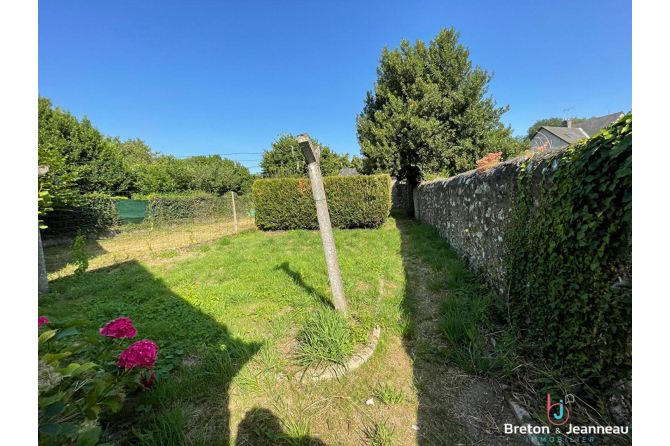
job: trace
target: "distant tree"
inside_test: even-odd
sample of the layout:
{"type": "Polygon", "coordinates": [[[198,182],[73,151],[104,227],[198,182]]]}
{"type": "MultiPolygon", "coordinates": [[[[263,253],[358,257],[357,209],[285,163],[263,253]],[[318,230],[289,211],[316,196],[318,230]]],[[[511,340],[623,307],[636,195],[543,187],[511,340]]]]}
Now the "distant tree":
{"type": "MultiPolygon", "coordinates": [[[[266,178],[283,177],[307,177],[307,169],[304,158],[298,145],[297,138],[290,133],[282,133],[279,137],[270,144],[272,148],[268,150],[264,150],[260,164],[262,177],[266,178]]],[[[329,146],[321,144],[317,139],[311,138],[313,144],[321,147],[320,163],[322,175],[327,176],[338,175],[340,168],[352,167],[352,162],[349,161],[348,154],[342,155],[332,152],[329,146]]]]}
{"type": "MultiPolygon", "coordinates": [[[[527,134],[525,138],[529,142],[539,130],[542,126],[557,127],[563,126],[562,125],[564,118],[554,117],[543,119],[537,121],[528,129],[527,134]]],[[[588,120],[589,118],[582,117],[584,118],[571,118],[572,123],[573,125],[588,120]]]]}
{"type": "Polygon", "coordinates": [[[142,163],[134,166],[137,177],[138,191],[146,194],[151,193],[180,192],[189,189],[190,172],[183,160],[177,159],[173,156],[168,156],[162,155],[156,157],[146,164],[142,163]]]}
{"type": "Polygon", "coordinates": [[[240,193],[244,193],[250,190],[254,179],[247,168],[232,160],[220,157],[218,154],[211,156],[201,156],[191,157],[185,160],[185,165],[189,173],[189,189],[194,190],[200,190],[217,194],[223,194],[231,190],[240,193]]]}
{"type": "Polygon", "coordinates": [[[178,159],[155,152],[141,139],[129,139],[122,142],[119,137],[106,137],[85,117],[80,121],[68,111],[53,106],[48,98],[38,97],[38,163],[50,166],[49,174],[39,178],[39,187],[42,192],[49,191],[48,198],[45,194],[39,206],[42,212],[51,207],[70,207],[76,204],[79,195],[89,192],[108,192],[127,191],[147,194],[157,192],[174,192],[197,190],[220,194],[233,190],[239,193],[248,193],[256,176],[251,174],[247,168],[229,159],[223,159],[219,156],[202,156],[185,159],[178,159]]]}
{"type": "Polygon", "coordinates": [[[373,91],[368,91],[362,113],[356,119],[357,136],[364,157],[364,170],[368,172],[385,172],[416,184],[430,174],[452,175],[475,168],[477,160],[492,152],[513,152],[519,143],[511,137],[512,129],[500,123],[500,117],[508,110],[508,106],[498,107],[492,97],[486,97],[492,75],[469,61],[469,50],[458,42],[459,33],[452,29],[442,29],[428,46],[418,39],[413,47],[408,40],[402,39],[400,47],[390,50],[384,46],[373,91]]]}

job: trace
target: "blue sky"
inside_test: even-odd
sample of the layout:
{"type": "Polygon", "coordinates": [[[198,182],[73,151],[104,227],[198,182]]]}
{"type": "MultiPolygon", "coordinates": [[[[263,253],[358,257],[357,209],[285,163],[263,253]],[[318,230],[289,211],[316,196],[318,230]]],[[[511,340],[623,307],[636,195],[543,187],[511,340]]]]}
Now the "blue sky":
{"type": "Polygon", "coordinates": [[[538,119],[563,115],[563,110],[571,107],[570,116],[598,116],[632,109],[632,7],[630,2],[559,1],[367,2],[216,2],[97,2],[68,0],[39,2],[39,93],[81,118],[85,113],[103,134],[142,139],[156,151],[181,156],[221,153],[240,161],[256,173],[261,152],[282,132],[309,133],[340,153],[360,154],[355,131],[355,116],[362,111],[366,91],[372,89],[381,48],[397,46],[402,38],[429,42],[441,28],[452,26],[461,33],[460,42],[469,48],[473,63],[495,73],[489,91],[499,105],[509,104],[511,110],[501,119],[521,135],[538,119]]]}

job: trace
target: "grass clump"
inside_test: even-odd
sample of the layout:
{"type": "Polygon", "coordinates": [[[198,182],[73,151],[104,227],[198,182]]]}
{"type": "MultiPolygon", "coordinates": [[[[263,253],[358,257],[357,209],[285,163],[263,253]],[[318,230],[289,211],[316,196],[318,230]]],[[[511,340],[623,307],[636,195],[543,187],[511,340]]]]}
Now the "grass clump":
{"type": "Polygon", "coordinates": [[[397,389],[385,383],[375,389],[374,396],[382,402],[387,405],[402,404],[405,400],[405,392],[397,389]]]}
{"type": "Polygon", "coordinates": [[[395,429],[387,426],[385,422],[378,423],[376,421],[373,425],[365,426],[363,432],[371,445],[378,446],[388,446],[396,444],[395,433],[395,429]]]}
{"type": "Polygon", "coordinates": [[[353,341],[351,329],[347,320],[342,314],[333,309],[325,307],[319,307],[313,315],[305,324],[298,336],[299,343],[297,356],[300,362],[305,368],[318,367],[325,362],[344,364],[353,352],[353,341]]]}

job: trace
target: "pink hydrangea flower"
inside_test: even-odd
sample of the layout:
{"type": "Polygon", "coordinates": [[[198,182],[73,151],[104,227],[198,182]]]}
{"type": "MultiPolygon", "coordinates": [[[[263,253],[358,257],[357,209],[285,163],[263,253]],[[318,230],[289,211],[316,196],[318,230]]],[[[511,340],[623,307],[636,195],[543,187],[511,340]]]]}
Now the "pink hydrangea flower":
{"type": "Polygon", "coordinates": [[[46,317],[42,316],[43,317],[38,317],[38,328],[45,324],[47,324],[51,321],[46,317]]]}
{"type": "Polygon", "coordinates": [[[146,368],[151,368],[155,365],[158,350],[158,346],[151,340],[142,340],[132,344],[122,353],[118,362],[118,366],[130,369],[133,367],[146,368]]]}
{"type": "Polygon", "coordinates": [[[152,369],[150,376],[151,377],[147,380],[145,375],[143,374],[142,378],[141,379],[141,383],[147,388],[149,388],[153,386],[155,379],[155,374],[153,370],[152,369]]]}
{"type": "Polygon", "coordinates": [[[118,338],[131,338],[137,335],[137,330],[133,326],[131,319],[125,317],[121,317],[111,321],[104,325],[100,330],[101,335],[109,337],[118,338]]]}

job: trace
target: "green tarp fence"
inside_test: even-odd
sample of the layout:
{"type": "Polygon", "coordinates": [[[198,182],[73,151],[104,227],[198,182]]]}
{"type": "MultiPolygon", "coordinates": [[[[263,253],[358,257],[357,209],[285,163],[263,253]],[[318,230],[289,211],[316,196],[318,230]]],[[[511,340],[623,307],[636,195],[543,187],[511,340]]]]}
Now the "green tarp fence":
{"type": "Polygon", "coordinates": [[[148,210],[149,200],[120,199],[114,200],[114,201],[115,208],[120,216],[121,222],[122,224],[135,223],[141,223],[144,219],[148,217],[148,210]]]}

